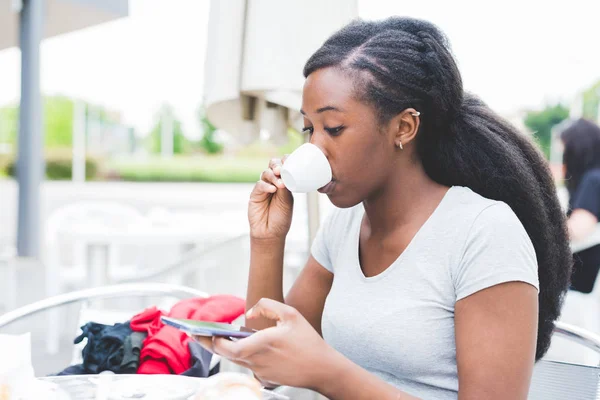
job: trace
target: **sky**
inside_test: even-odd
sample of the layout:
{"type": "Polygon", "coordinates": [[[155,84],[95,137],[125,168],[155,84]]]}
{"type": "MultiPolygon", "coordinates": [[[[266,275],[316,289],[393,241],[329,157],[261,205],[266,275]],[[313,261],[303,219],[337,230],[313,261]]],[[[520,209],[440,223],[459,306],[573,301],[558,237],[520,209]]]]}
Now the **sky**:
{"type": "MultiPolygon", "coordinates": [[[[570,102],[578,92],[600,79],[600,30],[596,21],[600,12],[600,2],[588,0],[553,1],[527,0],[479,1],[449,0],[358,0],[359,18],[378,19],[393,15],[406,15],[430,20],[439,26],[448,36],[462,73],[465,89],[478,95],[498,112],[509,115],[528,108],[538,108],[557,101],[570,102]]],[[[130,17],[46,40],[41,45],[41,84],[44,95],[61,94],[99,104],[120,113],[124,122],[133,126],[142,135],[150,130],[161,104],[171,104],[182,121],[184,130],[192,137],[200,134],[195,113],[202,102],[203,80],[209,6],[209,0],[130,0],[130,17]]],[[[13,48],[0,52],[0,105],[17,101],[19,96],[19,51],[13,48]]]]}

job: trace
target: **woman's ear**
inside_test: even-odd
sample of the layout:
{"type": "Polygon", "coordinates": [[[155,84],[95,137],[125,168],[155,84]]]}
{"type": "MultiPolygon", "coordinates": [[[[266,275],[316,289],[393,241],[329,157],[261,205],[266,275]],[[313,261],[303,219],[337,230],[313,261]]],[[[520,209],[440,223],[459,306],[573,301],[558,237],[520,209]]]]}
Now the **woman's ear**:
{"type": "Polygon", "coordinates": [[[416,137],[420,123],[420,112],[419,112],[413,108],[407,108],[392,119],[389,126],[392,132],[394,142],[397,147],[403,149],[408,144],[414,141],[416,137]]]}

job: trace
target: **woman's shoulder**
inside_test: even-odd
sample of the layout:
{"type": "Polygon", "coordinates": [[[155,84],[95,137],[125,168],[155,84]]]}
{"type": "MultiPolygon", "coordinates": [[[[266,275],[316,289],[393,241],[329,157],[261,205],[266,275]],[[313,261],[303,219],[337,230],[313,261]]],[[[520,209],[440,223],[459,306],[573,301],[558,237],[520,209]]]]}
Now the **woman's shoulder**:
{"type": "Polygon", "coordinates": [[[466,222],[471,228],[476,227],[480,234],[487,231],[493,234],[502,231],[506,231],[516,233],[520,233],[524,232],[524,228],[518,217],[507,203],[500,201],[487,198],[465,187],[454,187],[458,193],[453,198],[454,203],[451,208],[455,213],[454,217],[466,222]]]}
{"type": "Polygon", "coordinates": [[[466,187],[452,187],[452,194],[446,204],[446,218],[450,219],[449,223],[460,225],[465,234],[470,235],[475,230],[480,234],[486,232],[492,235],[499,230],[520,233],[525,231],[519,219],[510,206],[504,202],[487,198],[466,187]]]}
{"type": "Polygon", "coordinates": [[[494,210],[506,208],[503,206],[510,208],[504,202],[487,198],[479,194],[467,187],[457,186],[453,186],[446,197],[447,201],[447,209],[451,210],[461,218],[467,217],[469,215],[475,217],[491,207],[494,210]]]}

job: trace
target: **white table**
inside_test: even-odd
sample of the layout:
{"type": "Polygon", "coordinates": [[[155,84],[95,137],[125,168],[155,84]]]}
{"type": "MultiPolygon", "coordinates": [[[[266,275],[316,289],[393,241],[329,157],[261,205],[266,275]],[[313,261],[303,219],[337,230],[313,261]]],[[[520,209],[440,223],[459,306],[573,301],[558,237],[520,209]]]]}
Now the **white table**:
{"type": "MultiPolygon", "coordinates": [[[[42,381],[53,383],[55,394],[54,399],[59,400],[129,400],[135,399],[150,400],[191,400],[196,392],[202,388],[205,383],[205,379],[173,375],[125,375],[102,374],[98,375],[80,375],[40,378],[42,381]]],[[[287,396],[282,395],[263,389],[263,400],[289,400],[287,396]]]]}
{"type": "Polygon", "coordinates": [[[117,255],[115,249],[121,246],[132,245],[143,247],[150,247],[156,245],[179,245],[184,252],[199,244],[207,247],[244,235],[248,235],[249,229],[246,221],[240,222],[238,215],[230,216],[218,214],[172,213],[167,221],[154,223],[130,225],[123,229],[114,230],[109,226],[100,226],[82,224],[71,226],[67,229],[60,230],[63,239],[74,242],[76,248],[81,246],[84,250],[83,259],[76,262],[87,266],[88,285],[94,287],[110,283],[108,266],[116,264],[117,255]]]}

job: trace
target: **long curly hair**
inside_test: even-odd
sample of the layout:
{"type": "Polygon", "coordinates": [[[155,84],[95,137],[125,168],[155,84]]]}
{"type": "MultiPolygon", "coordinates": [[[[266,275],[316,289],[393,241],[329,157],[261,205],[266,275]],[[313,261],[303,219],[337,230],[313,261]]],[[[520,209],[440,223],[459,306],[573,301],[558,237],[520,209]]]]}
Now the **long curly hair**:
{"type": "Polygon", "coordinates": [[[536,360],[541,358],[549,347],[555,320],[559,317],[563,299],[568,286],[572,265],[572,255],[569,247],[565,219],[557,197],[555,185],[546,161],[531,140],[497,115],[479,99],[464,92],[461,76],[445,36],[436,26],[428,22],[411,18],[394,17],[381,21],[371,22],[356,20],[331,36],[308,60],[304,69],[304,77],[324,67],[335,67],[351,75],[355,83],[355,94],[361,100],[373,106],[380,122],[384,123],[409,106],[421,111],[421,124],[416,144],[416,151],[428,176],[439,184],[465,186],[485,197],[507,203],[517,215],[530,237],[536,252],[540,287],[539,300],[539,317],[536,360]]]}

